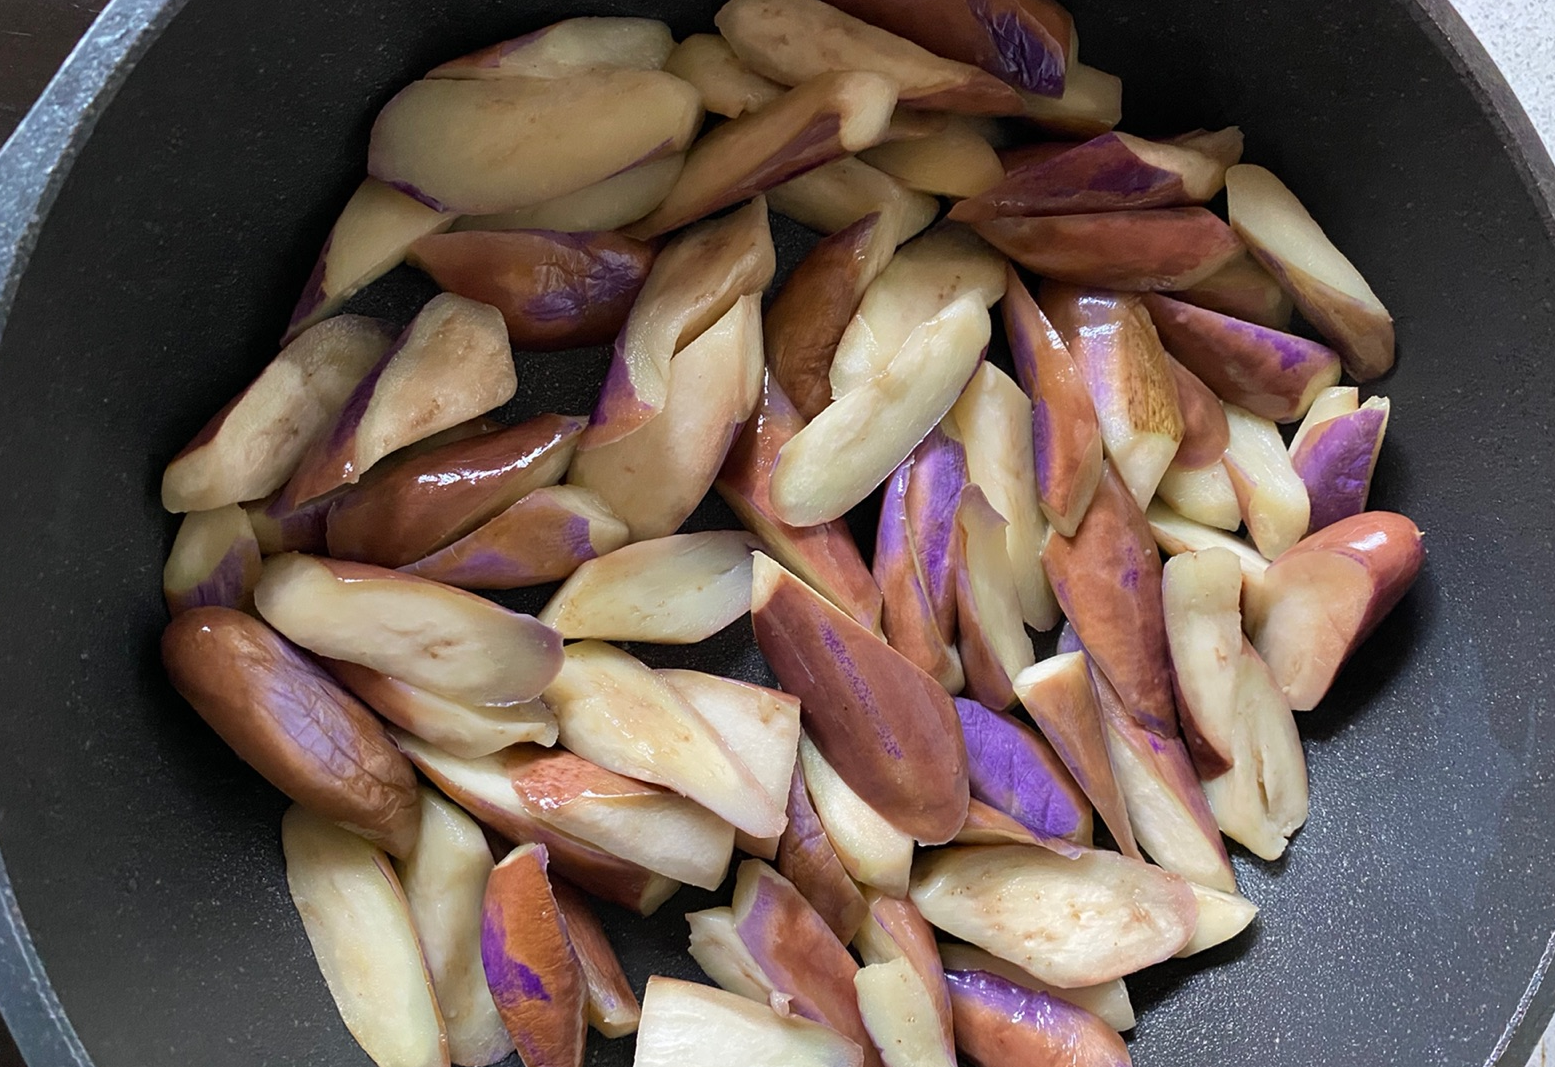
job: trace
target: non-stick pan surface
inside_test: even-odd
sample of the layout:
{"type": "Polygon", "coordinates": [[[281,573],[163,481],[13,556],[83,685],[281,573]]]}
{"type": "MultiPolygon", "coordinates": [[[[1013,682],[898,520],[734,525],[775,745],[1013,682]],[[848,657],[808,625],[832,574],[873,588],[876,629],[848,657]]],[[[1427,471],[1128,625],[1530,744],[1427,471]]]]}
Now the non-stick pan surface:
{"type": "MultiPolygon", "coordinates": [[[[34,1064],[365,1065],[336,1017],[286,893],[276,831],[284,800],[226,750],[167,686],[157,660],[159,570],[174,528],[154,492],[166,459],[268,359],[332,217],[360,177],[369,122],[389,94],[438,61],[569,14],[628,13],[666,17],[679,34],[710,27],[711,1],[193,0],[118,0],[0,164],[0,234],[25,235],[61,131],[85,131],[96,86],[147,25],[168,21],[86,139],[36,234],[0,340],[0,840],[13,899],[0,891],[0,1006],[34,1064]]],[[[1074,0],[1086,61],[1126,77],[1128,127],[1146,133],[1241,122],[1250,157],[1283,175],[1372,282],[1399,320],[1400,369],[1380,387],[1395,403],[1373,503],[1410,514],[1426,532],[1430,563],[1420,583],[1302,726],[1312,770],[1312,818],[1280,865],[1237,859],[1243,890],[1264,909],[1255,929],[1229,947],[1130,981],[1141,1016],[1134,1050],[1143,1067],[1479,1066],[1499,1053],[1518,1067],[1555,1003],[1555,988],[1538,988],[1555,925],[1555,714],[1553,710],[1555,258],[1549,197],[1555,174],[1477,46],[1450,13],[1404,1],[1074,0]]],[[[685,891],[648,922],[606,915],[633,980],[657,972],[693,976],[681,913],[713,897],[685,891]]],[[[596,352],[520,358],[520,394],[510,413],[588,409],[605,360],[596,352]]],[[[761,676],[743,624],[701,650],[656,653],[656,659],[761,676]]],[[[431,290],[406,269],[367,296],[363,306],[404,321],[431,290]]],[[[591,1063],[627,1064],[630,1043],[595,1040],[591,1063]]],[[[786,224],[779,239],[789,261],[807,238],[786,224]]]]}

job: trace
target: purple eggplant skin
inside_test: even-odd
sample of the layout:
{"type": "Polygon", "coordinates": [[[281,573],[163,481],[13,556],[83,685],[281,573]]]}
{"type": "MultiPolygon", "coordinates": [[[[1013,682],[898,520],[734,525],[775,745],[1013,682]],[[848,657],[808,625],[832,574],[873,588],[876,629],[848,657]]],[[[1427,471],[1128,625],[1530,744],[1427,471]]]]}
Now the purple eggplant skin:
{"type": "Polygon", "coordinates": [[[841,942],[850,942],[869,915],[869,904],[844,868],[809,798],[801,771],[796,764],[791,780],[787,813],[789,822],[780,838],[776,862],[778,872],[791,881],[841,942]]]}
{"type": "Polygon", "coordinates": [[[398,570],[466,589],[510,589],[563,580],[584,563],[622,547],[629,539],[627,528],[587,491],[571,486],[549,486],[533,491],[491,520],[454,543],[398,570]]]}
{"type": "Polygon", "coordinates": [[[886,483],[878,524],[872,572],[882,596],[881,624],[888,644],[933,677],[950,693],[960,692],[965,681],[956,645],[946,640],[924,582],[906,509],[907,491],[913,475],[914,457],[909,455],[886,483]]]}
{"type": "Polygon", "coordinates": [[[1050,536],[1042,559],[1057,599],[1096,664],[1118,690],[1131,714],[1147,728],[1164,736],[1176,736],[1178,725],[1161,598],[1162,563],[1148,521],[1114,469],[1106,465],[1095,496],[1074,537],[1050,536]]]}
{"type": "Polygon", "coordinates": [[[955,836],[965,821],[968,794],[965,754],[953,703],[939,683],[874,634],[759,551],[753,559],[752,621],[758,647],[784,690],[801,699],[804,729],[845,782],[890,823],[924,844],[942,844],[955,836]]]}
{"type": "Polygon", "coordinates": [[[582,1067],[586,1037],[587,983],[583,966],[572,944],[550,883],[548,850],[544,844],[520,845],[494,868],[488,880],[481,916],[480,953],[492,999],[524,1063],[536,1067],[582,1067]]]}
{"type": "Polygon", "coordinates": [[[1092,835],[1092,811],[1090,803],[1045,739],[1012,718],[969,699],[954,699],[965,739],[972,796],[1014,818],[1039,838],[1058,838],[1089,846],[1092,835]]]}
{"type": "Polygon", "coordinates": [[[1334,349],[1298,336],[1245,321],[1158,294],[1148,294],[1144,299],[1163,344],[1172,355],[1222,399],[1270,420],[1283,423],[1299,420],[1322,390],[1339,382],[1341,357],[1334,349]]]}
{"type": "Polygon", "coordinates": [[[1054,654],[1085,653],[1086,651],[1072,623],[1066,619],[1059,632],[1054,654]]]}
{"type": "Polygon", "coordinates": [[[943,640],[953,648],[955,641],[956,615],[957,528],[956,515],[961,495],[969,481],[965,448],[941,427],[936,427],[911,454],[912,472],[905,494],[907,522],[915,544],[925,585],[943,640]]]}
{"type": "Polygon", "coordinates": [[[1051,995],[1019,986],[986,971],[947,971],[945,975],[950,994],[957,1047],[968,1059],[982,1067],[1034,1067],[1051,1064],[1066,1067],[1130,1067],[1132,1061],[1121,1037],[1098,1017],[1051,995]]]}
{"type": "Polygon", "coordinates": [[[252,602],[252,592],[261,564],[257,541],[235,544],[205,578],[190,588],[177,590],[164,590],[170,616],[198,607],[213,606],[246,609],[252,602]]]}
{"type": "Polygon", "coordinates": [[[290,552],[315,554],[327,552],[327,521],[332,508],[352,490],[347,488],[315,498],[299,505],[289,505],[284,498],[284,489],[263,500],[243,504],[249,515],[262,554],[267,555],[290,552]]]}
{"type": "Polygon", "coordinates": [[[829,1026],[859,1044],[864,1051],[863,1067],[884,1067],[860,1015],[852,978],[859,967],[845,946],[791,883],[758,859],[743,862],[737,875],[733,906],[737,933],[777,991],[788,995],[793,1013],[829,1026]]]}
{"type": "Polygon", "coordinates": [[[1367,406],[1318,424],[1303,440],[1292,457],[1292,464],[1306,486],[1311,503],[1310,534],[1365,511],[1373,474],[1389,417],[1386,403],[1374,406],[1369,401],[1367,406]]]}
{"type": "Polygon", "coordinates": [[[298,648],[261,621],[234,608],[198,607],[177,614],[164,632],[161,645],[162,659],[173,687],[246,763],[301,806],[354,832],[401,858],[413,850],[421,827],[414,769],[369,709],[298,648]]]}

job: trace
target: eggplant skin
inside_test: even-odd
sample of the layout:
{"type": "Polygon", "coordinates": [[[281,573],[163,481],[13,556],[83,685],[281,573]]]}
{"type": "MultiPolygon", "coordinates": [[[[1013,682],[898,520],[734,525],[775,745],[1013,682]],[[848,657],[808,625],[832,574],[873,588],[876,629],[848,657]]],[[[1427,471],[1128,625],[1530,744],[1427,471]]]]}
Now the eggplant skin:
{"type": "Polygon", "coordinates": [[[162,638],[162,657],[173,686],[240,757],[295,802],[403,858],[413,848],[419,831],[418,798],[413,768],[369,710],[287,640],[254,617],[227,607],[201,607],[181,613],[169,625],[162,638]]]}
{"type": "Polygon", "coordinates": [[[1030,1063],[1071,1063],[1088,1067],[1129,1067],[1131,1061],[1124,1043],[1116,1032],[1094,1015],[1055,996],[1018,986],[1000,976],[982,971],[950,971],[945,974],[951,1000],[957,1045],[974,1062],[983,1064],[1030,1063]]]}

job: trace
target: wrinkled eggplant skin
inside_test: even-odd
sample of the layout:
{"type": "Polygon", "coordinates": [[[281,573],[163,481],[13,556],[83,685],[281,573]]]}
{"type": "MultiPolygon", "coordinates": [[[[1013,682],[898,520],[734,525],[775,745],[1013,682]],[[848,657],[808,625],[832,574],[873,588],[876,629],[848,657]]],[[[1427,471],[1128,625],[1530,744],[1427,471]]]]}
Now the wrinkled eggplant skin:
{"type": "Polygon", "coordinates": [[[371,712],[303,653],[259,620],[231,608],[200,606],[177,615],[162,635],[162,658],[173,686],[248,764],[299,804],[356,832],[401,858],[413,848],[419,832],[419,807],[414,770],[371,712]]]}

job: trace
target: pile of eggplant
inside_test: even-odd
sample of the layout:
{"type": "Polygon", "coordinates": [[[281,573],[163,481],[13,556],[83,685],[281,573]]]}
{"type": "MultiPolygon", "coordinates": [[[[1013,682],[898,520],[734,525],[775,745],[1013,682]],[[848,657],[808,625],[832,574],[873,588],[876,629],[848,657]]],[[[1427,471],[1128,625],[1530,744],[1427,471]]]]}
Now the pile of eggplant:
{"type": "Polygon", "coordinates": [[[528,1067],[579,1067],[589,1026],[610,1038],[635,1033],[638,1067],[919,1067],[1128,1064],[1128,973],[1232,939],[1252,921],[1222,836],[1271,861],[1308,817],[1307,774],[1293,711],[1310,710],[1422,567],[1421,533],[1402,515],[1366,510],[1390,405],[1358,390],[1393,364],[1393,322],[1361,277],[1275,175],[1243,162],[1237,128],[1152,140],[1120,133],[1120,81],[1078,62],[1071,18],[1051,0],[730,0],[711,33],[676,42],[662,22],[630,18],[575,18],[441,65],[393,97],[374,123],[365,180],[334,225],[277,357],[166,467],[162,503],[183,518],[166,567],[164,661],[175,687],[240,756],[294,801],[281,833],[292,897],[346,1026],[381,1067],[494,1064],[516,1050],[528,1067]],[[717,987],[655,976],[638,1003],[589,898],[649,915],[685,884],[716,890],[736,866],[731,901],[687,916],[690,953],[717,987]],[[496,422],[533,353],[614,344],[594,412],[496,422]],[[748,616],[773,686],[644,664],[620,643],[700,643],[748,616]],[[352,295],[407,262],[444,289],[402,330],[343,310],[352,295]],[[774,294],[773,211],[823,235],[774,294]],[[714,489],[744,529],[677,532],[714,489]],[[559,583],[537,616],[471,593],[559,583]],[[847,523],[879,502],[875,542],[860,549],[847,523]],[[988,360],[996,310],[1011,362],[988,360]],[[1039,659],[1032,633],[1059,629],[1056,654],[1039,659]]]}

